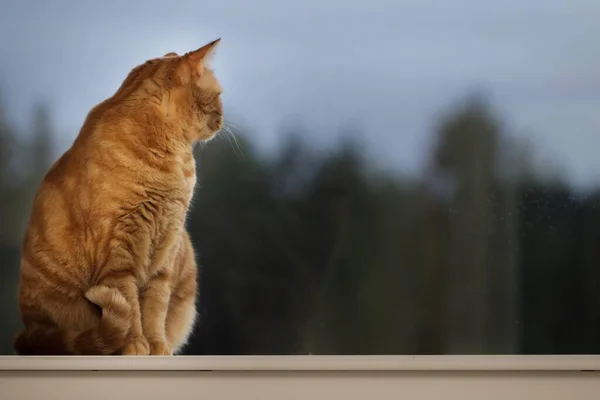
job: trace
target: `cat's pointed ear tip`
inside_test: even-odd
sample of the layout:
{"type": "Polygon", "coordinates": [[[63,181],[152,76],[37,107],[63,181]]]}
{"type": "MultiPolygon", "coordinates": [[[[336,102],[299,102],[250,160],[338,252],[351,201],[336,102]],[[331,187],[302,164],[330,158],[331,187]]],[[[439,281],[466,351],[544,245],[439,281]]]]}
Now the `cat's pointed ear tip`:
{"type": "Polygon", "coordinates": [[[193,51],[191,51],[185,54],[184,58],[194,63],[196,62],[203,61],[210,57],[214,52],[216,45],[221,41],[221,37],[217,39],[212,41],[198,49],[193,51]]]}
{"type": "Polygon", "coordinates": [[[216,39],[215,39],[204,45],[200,48],[199,49],[192,52],[191,53],[207,51],[207,52],[211,51],[220,43],[221,39],[220,37],[216,39]]]}

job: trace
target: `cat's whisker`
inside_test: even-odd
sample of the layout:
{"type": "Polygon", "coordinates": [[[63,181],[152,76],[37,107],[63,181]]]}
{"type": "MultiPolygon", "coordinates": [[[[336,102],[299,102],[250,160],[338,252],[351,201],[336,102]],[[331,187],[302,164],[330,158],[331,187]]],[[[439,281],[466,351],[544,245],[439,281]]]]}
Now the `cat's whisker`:
{"type": "Polygon", "coordinates": [[[222,136],[225,136],[227,141],[228,141],[234,154],[238,157],[240,156],[237,152],[235,147],[231,139],[231,137],[230,132],[226,126],[223,126],[222,130],[220,130],[226,134],[222,136]]]}
{"type": "Polygon", "coordinates": [[[242,155],[243,156],[245,155],[242,147],[237,137],[232,133],[232,137],[233,137],[235,143],[242,155]]]}
{"type": "Polygon", "coordinates": [[[230,135],[234,142],[238,150],[241,154],[243,156],[245,155],[243,151],[242,147],[239,141],[232,128],[233,126],[234,130],[236,128],[232,123],[228,122],[224,124],[224,130],[230,135]]]}
{"type": "Polygon", "coordinates": [[[243,151],[242,147],[238,139],[232,130],[229,127],[228,131],[229,130],[230,135],[234,142],[234,143],[236,146],[241,155],[243,156],[245,155],[243,151]]]}

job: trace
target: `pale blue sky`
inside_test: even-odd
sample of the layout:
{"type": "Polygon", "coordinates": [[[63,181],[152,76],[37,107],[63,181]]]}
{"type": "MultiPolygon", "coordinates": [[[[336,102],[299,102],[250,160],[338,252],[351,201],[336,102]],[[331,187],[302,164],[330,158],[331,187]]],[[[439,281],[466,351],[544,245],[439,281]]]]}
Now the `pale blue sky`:
{"type": "Polygon", "coordinates": [[[483,86],[491,93],[493,103],[515,133],[531,139],[542,154],[552,157],[576,183],[595,183],[600,180],[600,113],[600,54],[597,43],[600,33],[600,3],[596,0],[381,0],[359,1],[326,0],[280,1],[271,0],[167,1],[131,1],[2,0],[0,16],[0,81],[6,104],[17,123],[25,122],[32,103],[39,98],[51,100],[57,129],[64,140],[57,151],[63,151],[74,137],[89,108],[114,92],[132,66],[170,51],[186,52],[220,36],[223,40],[213,65],[224,86],[226,109],[267,148],[278,144],[277,129],[289,119],[298,120],[311,129],[311,138],[320,143],[331,143],[338,125],[357,120],[368,133],[370,153],[380,161],[412,172],[421,167],[430,141],[432,118],[471,88],[483,86]]]}

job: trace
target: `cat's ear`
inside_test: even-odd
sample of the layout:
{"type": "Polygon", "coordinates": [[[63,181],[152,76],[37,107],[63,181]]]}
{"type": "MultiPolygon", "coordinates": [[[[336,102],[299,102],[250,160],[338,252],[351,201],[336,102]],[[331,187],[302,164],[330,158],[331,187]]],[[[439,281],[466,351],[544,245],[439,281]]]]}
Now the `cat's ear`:
{"type": "Polygon", "coordinates": [[[220,38],[213,41],[194,51],[185,54],[184,58],[188,64],[191,68],[192,72],[198,76],[202,76],[205,66],[211,59],[217,46],[221,39],[220,38]]]}

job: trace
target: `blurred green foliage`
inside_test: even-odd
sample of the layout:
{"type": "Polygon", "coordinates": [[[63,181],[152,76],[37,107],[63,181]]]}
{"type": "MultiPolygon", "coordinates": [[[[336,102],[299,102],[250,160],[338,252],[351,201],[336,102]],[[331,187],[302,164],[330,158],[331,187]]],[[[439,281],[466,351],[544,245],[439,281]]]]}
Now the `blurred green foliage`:
{"type": "MultiPolygon", "coordinates": [[[[408,177],[378,170],[370,164],[356,135],[343,139],[332,152],[310,148],[298,129],[273,158],[260,155],[243,131],[234,131],[240,146],[236,146],[224,135],[197,150],[198,185],[188,223],[200,263],[199,323],[186,354],[485,354],[508,353],[597,353],[600,349],[600,300],[597,287],[600,258],[600,192],[577,196],[559,179],[544,179],[526,147],[510,139],[484,98],[473,97],[453,108],[438,121],[434,141],[423,176],[408,177]]],[[[4,321],[0,333],[0,354],[12,354],[12,338],[20,325],[16,300],[20,244],[35,189],[56,156],[48,108],[35,107],[31,132],[26,136],[10,125],[0,107],[0,255],[3,265],[0,271],[0,315],[4,321]]]]}

